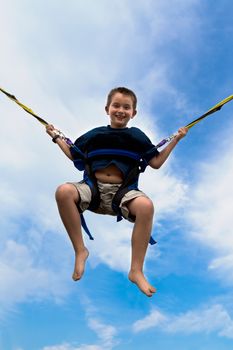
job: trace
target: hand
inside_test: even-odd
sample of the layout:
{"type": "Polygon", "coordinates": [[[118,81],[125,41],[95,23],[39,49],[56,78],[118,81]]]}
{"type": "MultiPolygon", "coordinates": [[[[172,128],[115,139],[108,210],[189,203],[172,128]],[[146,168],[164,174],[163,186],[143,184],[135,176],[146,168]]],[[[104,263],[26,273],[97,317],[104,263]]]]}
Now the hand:
{"type": "Polygon", "coordinates": [[[178,133],[176,137],[177,141],[178,141],[184,137],[185,137],[189,129],[186,127],[181,127],[180,129],[179,127],[178,133]]]}
{"type": "Polygon", "coordinates": [[[46,126],[46,131],[52,138],[57,134],[56,130],[57,131],[53,125],[50,124],[46,126]]]}

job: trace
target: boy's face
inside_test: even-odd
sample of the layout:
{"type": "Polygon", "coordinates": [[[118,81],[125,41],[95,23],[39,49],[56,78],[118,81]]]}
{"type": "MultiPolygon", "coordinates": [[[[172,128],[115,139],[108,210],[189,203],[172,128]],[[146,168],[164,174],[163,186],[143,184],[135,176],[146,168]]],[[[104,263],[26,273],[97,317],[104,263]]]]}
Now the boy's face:
{"type": "Polygon", "coordinates": [[[133,101],[131,97],[127,95],[118,92],[113,95],[110,105],[105,107],[105,109],[108,116],[109,114],[110,120],[110,124],[112,128],[125,128],[127,125],[130,119],[131,119],[135,116],[137,112],[133,107],[133,101]]]}

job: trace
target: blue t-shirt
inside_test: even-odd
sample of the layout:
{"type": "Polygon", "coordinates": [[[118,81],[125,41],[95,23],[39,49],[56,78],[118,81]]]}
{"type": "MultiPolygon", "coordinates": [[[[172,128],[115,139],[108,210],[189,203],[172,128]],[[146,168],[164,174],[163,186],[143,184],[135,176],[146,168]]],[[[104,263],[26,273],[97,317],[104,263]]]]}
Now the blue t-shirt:
{"type": "MultiPolygon", "coordinates": [[[[159,153],[157,149],[146,135],[140,129],[135,127],[125,128],[113,128],[109,125],[95,128],[87,132],[78,138],[75,142],[75,146],[85,154],[94,151],[102,149],[108,150],[110,149],[114,150],[118,149],[136,153],[148,163],[153,157],[158,155],[159,153]]],[[[114,165],[121,170],[124,176],[135,166],[135,160],[124,156],[115,154],[105,155],[102,154],[90,159],[91,167],[94,172],[107,167],[110,165],[114,165]]],[[[71,146],[71,153],[74,161],[80,159],[78,152],[73,148],[71,146]]]]}

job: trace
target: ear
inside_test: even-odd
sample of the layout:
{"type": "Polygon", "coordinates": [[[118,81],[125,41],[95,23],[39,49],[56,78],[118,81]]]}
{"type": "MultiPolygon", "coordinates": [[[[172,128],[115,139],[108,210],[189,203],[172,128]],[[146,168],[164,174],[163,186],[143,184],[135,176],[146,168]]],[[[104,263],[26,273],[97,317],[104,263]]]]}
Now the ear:
{"type": "Polygon", "coordinates": [[[105,111],[107,114],[108,115],[109,114],[109,110],[108,106],[105,106],[105,111]]]}
{"type": "Polygon", "coordinates": [[[137,110],[135,109],[131,118],[132,119],[136,116],[137,112],[137,110]]]}

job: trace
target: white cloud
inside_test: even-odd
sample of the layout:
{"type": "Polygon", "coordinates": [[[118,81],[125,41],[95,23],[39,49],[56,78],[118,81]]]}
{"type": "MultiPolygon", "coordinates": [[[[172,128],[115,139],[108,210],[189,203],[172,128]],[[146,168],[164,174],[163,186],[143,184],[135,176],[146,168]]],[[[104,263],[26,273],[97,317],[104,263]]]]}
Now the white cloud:
{"type": "Polygon", "coordinates": [[[171,319],[171,322],[165,326],[166,332],[176,333],[180,332],[189,334],[198,333],[207,333],[216,332],[220,336],[225,336],[233,339],[233,333],[228,331],[233,329],[233,321],[227,311],[222,306],[217,304],[210,307],[195,311],[190,311],[185,314],[177,316],[171,319]]]}
{"type": "Polygon", "coordinates": [[[209,269],[214,271],[215,274],[217,270],[220,275],[222,279],[223,277],[225,282],[226,283],[230,282],[228,283],[232,284],[233,278],[233,254],[229,254],[212,260],[209,265],[209,269]]]}
{"type": "Polygon", "coordinates": [[[97,345],[82,345],[77,347],[77,346],[66,343],[63,344],[50,346],[46,346],[41,350],[102,350],[103,348],[97,345]]]}
{"type": "MultiPolygon", "coordinates": [[[[105,93],[114,85],[124,84],[136,89],[141,110],[135,123],[149,134],[152,140],[159,140],[165,133],[154,126],[157,115],[151,116],[150,111],[151,105],[165,96],[175,109],[183,112],[189,106],[186,96],[175,88],[170,80],[170,72],[178,68],[175,51],[180,44],[187,55],[194,55],[199,48],[201,24],[195,12],[201,1],[193,0],[185,3],[175,0],[172,7],[162,0],[155,2],[151,0],[125,2],[102,0],[95,3],[88,1],[71,2],[68,6],[56,1],[42,1],[31,4],[28,0],[10,1],[5,2],[0,15],[2,30],[0,34],[0,41],[4,49],[1,53],[1,84],[40,115],[60,128],[72,139],[91,127],[105,123],[104,112],[105,93]],[[170,46],[171,50],[163,53],[163,47],[170,46]]],[[[53,193],[58,183],[81,178],[48,138],[40,124],[1,95],[1,113],[4,117],[4,126],[0,134],[1,192],[0,216],[2,249],[0,253],[1,284],[0,289],[0,303],[10,308],[17,302],[51,297],[60,300],[67,292],[67,263],[58,262],[59,276],[54,271],[54,246],[49,246],[44,238],[51,231],[58,236],[56,251],[64,254],[64,241],[59,237],[63,231],[55,206],[53,193]],[[19,236],[29,218],[25,243],[19,236]],[[45,262],[42,264],[38,257],[40,251],[45,262]]],[[[192,237],[216,251],[216,256],[210,263],[209,267],[229,281],[233,281],[232,220],[232,165],[229,161],[232,150],[230,146],[225,159],[214,159],[216,166],[206,165],[200,172],[203,176],[192,192],[181,176],[173,173],[173,155],[169,165],[156,172],[148,171],[142,178],[141,187],[154,200],[156,211],[156,220],[175,214],[186,204],[188,191],[193,204],[187,208],[189,221],[194,229],[192,237]]],[[[154,327],[169,333],[202,333],[215,332],[221,336],[232,338],[232,318],[221,305],[214,305],[177,316],[164,314],[156,309],[142,320],[136,321],[132,330],[139,332],[154,327]]],[[[93,266],[103,262],[113,269],[126,272],[130,263],[130,240],[132,225],[125,223],[115,224],[115,218],[91,215],[87,219],[96,241],[88,243],[91,253],[90,262],[93,266]]],[[[76,345],[67,343],[51,346],[45,346],[42,350],[95,350],[110,349],[115,346],[117,331],[115,327],[99,320],[94,313],[87,316],[87,322],[98,338],[97,344],[76,345]]]]}
{"type": "MultiPolygon", "coordinates": [[[[60,21],[65,16],[57,16],[63,7],[58,6],[53,17],[54,26],[48,30],[50,23],[49,6],[45,13],[37,4],[36,11],[25,1],[20,4],[19,13],[26,6],[25,19],[22,24],[20,16],[16,15],[17,11],[13,11],[11,1],[5,8],[4,18],[10,17],[16,19],[12,23],[11,32],[4,34],[16,43],[15,50],[11,55],[17,60],[17,66],[12,64],[10,76],[4,71],[4,79],[7,89],[37,113],[49,121],[53,122],[73,138],[93,126],[105,123],[99,116],[104,114],[103,90],[111,86],[113,78],[110,72],[124,71],[128,69],[126,63],[132,61],[123,54],[128,42],[133,43],[129,48],[132,52],[142,46],[135,44],[143,41],[144,30],[141,37],[135,35],[135,25],[138,31],[142,28],[133,20],[133,16],[141,16],[141,5],[137,4],[132,10],[128,5],[117,2],[111,3],[113,10],[106,16],[105,6],[107,2],[103,1],[98,6],[86,32],[77,30],[76,41],[69,44],[65,39],[70,36],[71,27],[63,26],[63,36],[56,36],[56,30],[60,31],[60,21]],[[33,35],[40,35],[40,40],[36,42],[37,57],[30,56],[26,50],[20,50],[18,36],[29,42],[33,35]],[[113,26],[108,40],[106,30],[106,17],[108,22],[112,23],[115,9],[125,14],[118,19],[117,29],[113,26]],[[78,50],[78,42],[92,38],[91,33],[96,32],[96,26],[99,32],[99,37],[91,40],[85,50],[78,50]],[[107,55],[114,52],[110,60],[103,60],[101,33],[105,33],[105,40],[108,44],[107,55]],[[118,26],[124,27],[128,29],[119,42],[118,37],[118,26]],[[68,90],[64,89],[65,99],[60,94],[60,89],[68,84],[68,80],[70,85],[68,90]],[[67,74],[72,70],[72,76],[62,75],[65,66],[67,74]],[[39,69],[41,76],[34,75],[35,68],[39,69]],[[43,27],[38,19],[43,12],[43,27]],[[46,84],[41,82],[42,75],[46,76],[46,84]],[[61,54],[61,46],[65,44],[66,50],[61,54]],[[93,86],[93,81],[98,81],[98,85],[93,86]],[[26,29],[31,26],[31,32],[26,29]],[[94,49],[96,55],[91,55],[94,49]],[[78,118],[73,116],[78,112],[78,118]],[[113,68],[117,64],[117,70],[113,68]]],[[[9,117],[5,119],[5,129],[0,142],[0,146],[4,151],[1,155],[1,160],[5,170],[2,174],[3,188],[3,196],[7,201],[2,208],[4,214],[5,222],[9,222],[9,216],[15,212],[25,214],[30,204],[30,216],[37,219],[38,227],[43,219],[47,221],[47,229],[54,229],[54,224],[60,221],[55,211],[51,212],[48,207],[56,207],[52,202],[54,189],[59,183],[82,177],[76,173],[71,163],[63,157],[57,148],[44,133],[43,127],[29,115],[20,109],[3,95],[4,114],[9,117]],[[50,196],[42,195],[49,190],[50,196]],[[7,210],[11,205],[11,211],[7,210]]],[[[147,173],[141,182],[147,184],[155,182],[155,186],[145,185],[145,189],[152,198],[159,203],[159,212],[173,211],[185,196],[185,186],[181,179],[177,178],[168,171],[161,171],[154,181],[154,175],[147,173]]],[[[97,255],[103,261],[113,268],[126,270],[129,262],[128,244],[128,237],[124,238],[127,230],[131,230],[128,225],[115,225],[115,219],[111,218],[114,222],[114,238],[108,238],[104,241],[106,248],[96,246],[96,250],[101,249],[97,255]],[[124,254],[128,258],[119,266],[118,256],[124,254]],[[110,253],[113,242],[115,246],[114,254],[110,253]]],[[[137,122],[154,140],[158,131],[154,129],[151,116],[143,112],[143,119],[138,117],[137,122]]],[[[73,20],[74,12],[78,17],[78,22],[82,24],[84,15],[89,7],[80,3],[75,5],[71,12],[71,7],[65,9],[68,16],[73,20]]],[[[169,83],[163,70],[156,80],[156,90],[165,82],[168,89],[169,83]]],[[[153,83],[143,77],[140,89],[141,97],[147,96],[148,82],[153,83]]],[[[99,231],[104,229],[103,236],[105,236],[107,224],[106,218],[101,217],[99,231]]],[[[5,50],[3,59],[8,60],[9,51],[5,50]]],[[[139,56],[135,56],[135,63],[139,56]]],[[[14,50],[13,44],[10,50],[14,50]]]]}
{"type": "Polygon", "coordinates": [[[88,321],[89,327],[95,332],[102,343],[102,348],[107,349],[112,349],[116,344],[116,340],[115,338],[117,334],[117,332],[116,328],[110,325],[107,325],[95,318],[90,318],[88,321]]]}
{"type": "MultiPolygon", "coordinates": [[[[233,218],[232,214],[233,202],[233,191],[232,184],[233,168],[232,155],[233,149],[231,143],[227,141],[231,139],[230,129],[225,135],[225,140],[222,146],[215,150],[208,160],[208,163],[199,166],[199,176],[197,176],[197,181],[190,193],[191,202],[187,209],[187,213],[186,217],[191,225],[192,238],[197,239],[200,243],[209,248],[213,251],[214,255],[209,264],[210,271],[214,271],[214,275],[218,274],[227,283],[233,283],[233,218]]],[[[221,138],[222,135],[217,136],[221,138]]]]}
{"type": "Polygon", "coordinates": [[[94,302],[89,299],[84,297],[82,301],[85,311],[87,323],[89,328],[95,332],[101,344],[102,349],[109,350],[110,350],[115,347],[118,343],[117,337],[118,333],[118,332],[117,328],[100,320],[99,316],[98,315],[99,310],[98,309],[98,305],[93,304],[93,303],[94,302]]]}
{"type": "Polygon", "coordinates": [[[166,316],[164,316],[161,312],[157,310],[153,310],[149,315],[142,319],[137,321],[133,324],[133,331],[137,333],[138,332],[152,328],[156,327],[160,327],[162,322],[166,321],[166,316]]]}
{"type": "Polygon", "coordinates": [[[86,344],[78,345],[66,343],[50,346],[46,346],[41,350],[111,350],[120,342],[116,338],[118,333],[117,329],[113,326],[105,323],[99,320],[98,315],[97,317],[98,310],[97,306],[92,304],[90,300],[84,296],[82,300],[83,305],[85,309],[86,318],[89,329],[93,331],[96,335],[98,339],[96,344],[86,344]]]}
{"type": "MultiPolygon", "coordinates": [[[[43,2],[37,2],[32,6],[28,0],[24,0],[19,3],[11,1],[4,4],[4,10],[0,15],[2,27],[7,29],[0,32],[0,40],[6,44],[0,58],[2,70],[2,82],[3,86],[45,119],[59,127],[72,139],[92,127],[105,123],[104,108],[105,94],[113,85],[124,84],[136,89],[139,96],[139,107],[144,107],[134,122],[149,135],[154,142],[159,141],[163,133],[154,124],[155,117],[149,112],[152,101],[160,99],[162,94],[168,94],[178,110],[183,110],[187,103],[184,95],[175,89],[169,79],[169,72],[173,64],[161,47],[161,40],[170,41],[179,37],[181,32],[186,34],[183,40],[188,44],[190,36],[194,35],[195,19],[187,21],[184,15],[194,11],[198,1],[192,1],[182,5],[183,13],[179,14],[179,1],[175,2],[177,6],[167,7],[163,1],[127,2],[111,1],[103,0],[95,4],[91,2],[74,2],[68,6],[52,1],[43,6],[43,2]],[[174,18],[174,14],[180,16],[179,26],[170,31],[170,18],[174,18]],[[125,32],[119,39],[119,28],[125,32]],[[116,23],[116,12],[121,14],[116,23]],[[51,12],[53,21],[51,26],[51,12]],[[88,27],[86,20],[88,15],[88,27]]],[[[4,229],[3,244],[7,245],[8,240],[14,241],[17,246],[23,220],[29,219],[32,246],[35,254],[38,241],[43,245],[44,233],[50,231],[60,234],[63,230],[56,209],[53,192],[58,184],[71,180],[81,179],[81,174],[76,172],[72,165],[49,139],[41,125],[2,94],[1,99],[1,112],[4,116],[4,126],[1,130],[0,145],[2,152],[0,158],[3,170],[1,174],[1,196],[5,200],[0,204],[1,216],[1,224],[4,229]]],[[[128,271],[130,262],[130,240],[132,225],[127,223],[116,224],[115,219],[90,214],[87,221],[95,236],[95,241],[89,245],[91,251],[90,262],[93,266],[101,262],[118,271],[128,271]]],[[[168,214],[175,213],[185,204],[188,188],[181,176],[172,174],[172,161],[158,172],[149,171],[142,175],[141,188],[154,200],[156,211],[156,221],[168,214]]],[[[34,273],[43,273],[35,260],[29,264],[29,277],[34,273]]],[[[20,278],[16,267],[12,268],[8,263],[1,265],[10,270],[20,278]]],[[[24,253],[32,257],[32,249],[24,242],[24,253]]],[[[26,284],[30,290],[22,292],[22,295],[37,293],[26,284]]],[[[24,300],[24,297],[15,296],[15,300],[24,300]]],[[[53,255],[52,246],[47,254],[53,255]]],[[[49,289],[45,288],[49,295],[49,289]]]]}
{"type": "Polygon", "coordinates": [[[63,285],[66,279],[61,270],[58,275],[57,270],[50,269],[46,266],[40,266],[36,260],[38,256],[34,256],[27,246],[22,244],[18,244],[14,241],[10,240],[5,243],[4,249],[0,254],[0,273],[1,277],[0,294],[1,312],[12,308],[13,305],[18,302],[24,302],[28,300],[38,300],[46,298],[52,298],[58,301],[64,298],[64,296],[69,292],[68,287],[63,285]]]}
{"type": "Polygon", "coordinates": [[[136,321],[133,325],[133,331],[137,333],[152,328],[156,328],[164,332],[169,333],[176,333],[187,334],[204,333],[208,334],[211,333],[215,333],[219,336],[221,336],[229,338],[233,338],[233,320],[226,309],[220,304],[216,304],[211,306],[189,311],[185,313],[178,315],[164,314],[157,310],[152,310],[150,314],[143,319],[136,321]]]}

